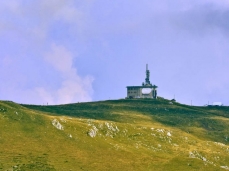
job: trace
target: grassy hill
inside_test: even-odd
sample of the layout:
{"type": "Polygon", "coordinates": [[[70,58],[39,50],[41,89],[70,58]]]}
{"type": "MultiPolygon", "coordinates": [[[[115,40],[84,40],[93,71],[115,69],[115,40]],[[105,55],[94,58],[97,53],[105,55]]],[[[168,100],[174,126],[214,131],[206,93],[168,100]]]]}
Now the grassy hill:
{"type": "Polygon", "coordinates": [[[229,170],[229,107],[197,107],[184,105],[161,98],[156,100],[152,99],[111,100],[107,101],[50,106],[22,105],[7,101],[0,101],[0,170],[29,170],[33,171],[38,170],[65,170],[143,170],[170,171],[185,170],[229,170]]]}

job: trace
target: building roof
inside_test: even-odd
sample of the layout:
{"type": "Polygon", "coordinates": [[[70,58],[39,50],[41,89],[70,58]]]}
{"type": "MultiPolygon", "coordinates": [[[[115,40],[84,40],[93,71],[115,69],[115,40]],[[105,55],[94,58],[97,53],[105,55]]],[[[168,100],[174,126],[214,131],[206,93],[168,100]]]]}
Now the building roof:
{"type": "Polygon", "coordinates": [[[158,86],[154,85],[146,85],[142,86],[128,86],[125,88],[158,88],[158,86]]]}

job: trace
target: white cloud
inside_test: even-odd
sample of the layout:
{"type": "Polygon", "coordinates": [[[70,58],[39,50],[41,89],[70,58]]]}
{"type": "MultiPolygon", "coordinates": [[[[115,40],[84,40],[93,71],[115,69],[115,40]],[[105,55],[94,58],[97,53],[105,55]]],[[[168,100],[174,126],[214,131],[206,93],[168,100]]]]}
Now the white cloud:
{"type": "Polygon", "coordinates": [[[92,99],[90,95],[92,90],[92,84],[93,78],[88,76],[89,77],[83,78],[78,77],[80,76],[75,75],[75,79],[68,79],[62,82],[62,86],[57,92],[57,102],[58,104],[63,103],[68,103],[80,101],[91,101],[92,99]]]}
{"type": "Polygon", "coordinates": [[[64,73],[73,72],[70,70],[74,69],[72,67],[73,55],[67,50],[62,46],[58,46],[54,44],[52,44],[51,49],[52,50],[45,55],[45,60],[51,64],[59,71],[62,73],[64,73]]]}
{"type": "MultiPolygon", "coordinates": [[[[76,5],[78,1],[68,0],[38,0],[30,1],[26,2],[22,0],[10,0],[6,1],[0,1],[0,16],[1,14],[0,23],[0,32],[12,32],[23,36],[27,41],[31,41],[31,37],[35,41],[40,41],[47,42],[49,39],[49,32],[52,28],[54,23],[62,22],[74,28],[76,32],[84,28],[84,21],[85,21],[83,9],[78,5],[76,5]]],[[[83,4],[89,4],[88,2],[83,4]]]]}
{"type": "MultiPolygon", "coordinates": [[[[7,87],[14,93],[11,94],[20,94],[20,96],[13,96],[12,100],[19,102],[42,103],[56,104],[61,103],[68,103],[80,101],[90,101],[91,99],[93,77],[89,76],[82,77],[77,73],[77,69],[73,65],[74,55],[66,49],[66,46],[58,46],[54,43],[51,47],[50,51],[47,50],[47,46],[51,42],[58,42],[59,35],[53,36],[51,33],[54,28],[61,23],[65,26],[76,29],[74,31],[82,30],[84,19],[82,19],[84,16],[80,5],[78,5],[80,1],[70,0],[36,0],[32,1],[14,0],[0,1],[0,34],[4,35],[5,39],[1,41],[3,43],[13,47],[14,49],[10,54],[5,47],[0,54],[0,56],[4,56],[1,54],[9,54],[9,58],[4,58],[0,65],[2,65],[6,68],[4,72],[1,76],[15,78],[6,82],[11,86],[7,87]],[[37,75],[39,78],[34,79],[38,68],[44,68],[45,71],[49,71],[52,73],[43,76],[44,80],[39,80],[40,78],[38,73],[37,75]],[[30,64],[35,65],[30,61],[36,61],[31,58],[41,58],[44,53],[44,61],[38,60],[41,63],[36,63],[36,66],[30,66],[30,64]],[[22,63],[15,64],[17,60],[22,59],[22,55],[24,59],[22,63]],[[30,69],[30,73],[23,73],[24,68],[30,69]],[[50,82],[46,80],[52,80],[51,76],[54,76],[59,78],[50,82]],[[51,67],[46,69],[47,62],[51,67]],[[5,64],[10,65],[10,67],[5,67],[5,64]],[[53,86],[54,82],[58,85],[53,86]],[[15,72],[6,72],[12,70],[15,72]],[[26,93],[26,97],[22,95],[26,93]],[[16,49],[20,49],[16,52],[16,49]]],[[[86,6],[91,2],[87,1],[82,4],[86,6]]],[[[62,31],[68,33],[68,29],[62,31]]],[[[44,73],[44,71],[40,71],[40,75],[44,73]]],[[[0,71],[4,69],[1,67],[0,71]]]]}
{"type": "Polygon", "coordinates": [[[35,92],[36,96],[39,96],[46,105],[46,102],[50,104],[55,104],[54,99],[51,94],[51,93],[45,90],[45,88],[41,87],[37,88],[34,88],[36,89],[32,91],[35,92]]]}
{"type": "Polygon", "coordinates": [[[45,54],[45,59],[51,66],[55,68],[60,76],[62,76],[62,80],[61,87],[48,93],[46,89],[41,87],[36,89],[40,96],[41,97],[42,97],[44,101],[49,101],[49,104],[59,104],[76,102],[81,101],[90,101],[92,100],[91,95],[93,91],[92,87],[93,77],[89,76],[84,77],[84,78],[79,76],[76,69],[73,65],[73,54],[70,52],[64,47],[53,44],[51,47],[51,51],[45,54]]]}

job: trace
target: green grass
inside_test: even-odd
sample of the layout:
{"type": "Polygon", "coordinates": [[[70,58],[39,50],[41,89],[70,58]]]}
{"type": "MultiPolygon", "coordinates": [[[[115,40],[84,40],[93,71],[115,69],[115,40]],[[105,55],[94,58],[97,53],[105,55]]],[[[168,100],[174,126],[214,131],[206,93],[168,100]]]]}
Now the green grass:
{"type": "Polygon", "coordinates": [[[229,167],[229,117],[229,107],[199,107],[183,105],[175,102],[169,104],[170,101],[159,97],[157,100],[151,99],[134,99],[130,100],[126,99],[84,103],[50,106],[22,105],[7,101],[0,101],[0,170],[112,170],[157,170],[161,171],[168,170],[226,170],[220,166],[229,167]],[[53,120],[57,120],[63,127],[63,131],[58,129],[52,125],[53,120]],[[96,133],[95,137],[90,137],[94,131],[96,133]]]}

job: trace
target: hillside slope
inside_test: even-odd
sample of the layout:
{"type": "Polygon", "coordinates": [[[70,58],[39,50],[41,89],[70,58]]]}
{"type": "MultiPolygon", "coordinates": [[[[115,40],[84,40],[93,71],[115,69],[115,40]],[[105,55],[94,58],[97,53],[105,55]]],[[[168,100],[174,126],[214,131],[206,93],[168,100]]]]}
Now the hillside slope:
{"type": "Polygon", "coordinates": [[[118,100],[50,106],[20,105],[12,102],[0,101],[0,170],[161,170],[229,170],[229,107],[196,107],[183,105],[160,98],[156,100],[148,99],[118,100]]]}

